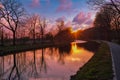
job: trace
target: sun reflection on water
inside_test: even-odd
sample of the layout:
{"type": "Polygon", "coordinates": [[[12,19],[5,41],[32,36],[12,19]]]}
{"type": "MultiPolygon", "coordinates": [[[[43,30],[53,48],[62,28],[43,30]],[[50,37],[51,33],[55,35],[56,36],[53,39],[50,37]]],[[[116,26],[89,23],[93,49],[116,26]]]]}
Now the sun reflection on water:
{"type": "Polygon", "coordinates": [[[71,52],[75,54],[79,54],[83,52],[83,48],[80,48],[76,45],[78,44],[74,42],[70,45],[72,46],[71,52]]]}

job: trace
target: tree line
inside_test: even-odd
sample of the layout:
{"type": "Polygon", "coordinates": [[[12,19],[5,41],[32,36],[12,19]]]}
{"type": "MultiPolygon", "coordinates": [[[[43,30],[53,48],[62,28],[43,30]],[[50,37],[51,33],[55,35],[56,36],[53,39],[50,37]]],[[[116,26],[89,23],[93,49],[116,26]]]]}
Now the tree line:
{"type": "MultiPolygon", "coordinates": [[[[47,19],[43,17],[38,14],[31,14],[27,13],[22,4],[17,0],[0,0],[0,35],[1,45],[4,45],[4,41],[7,39],[11,39],[12,40],[12,44],[15,45],[16,45],[16,41],[19,37],[20,39],[23,38],[27,38],[32,39],[32,43],[34,44],[36,43],[36,39],[41,39],[46,38],[44,37],[51,39],[52,39],[53,36],[51,32],[52,32],[52,29],[49,33],[46,29],[47,26],[49,26],[47,19]]],[[[57,28],[57,32],[59,32],[63,29],[64,23],[64,21],[62,20],[56,23],[57,28]]],[[[42,41],[44,40],[40,40],[42,41]]]]}
{"type": "Polygon", "coordinates": [[[97,12],[95,16],[94,22],[93,23],[93,27],[88,29],[84,30],[79,37],[79,39],[98,39],[107,40],[112,41],[110,40],[115,40],[119,42],[120,42],[120,35],[119,37],[120,33],[120,1],[118,0],[108,0],[110,1],[106,0],[88,0],[88,3],[90,7],[93,7],[91,8],[97,11],[97,12]]]}
{"type": "MultiPolygon", "coordinates": [[[[14,45],[16,45],[16,39],[18,42],[18,39],[31,39],[31,41],[30,42],[34,44],[38,41],[41,40],[41,44],[45,38],[48,39],[53,40],[53,32],[58,33],[55,37],[55,39],[57,35],[59,40],[60,38],[62,41],[63,37],[61,36],[66,36],[64,40],[65,40],[69,39],[70,41],[73,40],[73,36],[71,36],[70,30],[69,28],[65,30],[65,24],[63,20],[57,22],[57,20],[55,25],[58,27],[54,30],[52,30],[53,28],[48,32],[47,31],[47,26],[49,26],[47,19],[43,17],[38,14],[31,14],[27,13],[22,4],[17,0],[0,0],[0,40],[1,45],[4,45],[5,40],[9,40],[8,39],[13,42],[11,43],[14,45]],[[62,34],[63,33],[65,34],[62,34]]],[[[112,40],[114,39],[119,40],[120,38],[120,1],[118,0],[112,0],[108,1],[104,0],[88,0],[88,4],[97,11],[94,22],[94,27],[89,29],[87,29],[81,32],[81,31],[77,33],[78,39],[82,39],[86,38],[93,39],[99,39],[112,40]]]]}

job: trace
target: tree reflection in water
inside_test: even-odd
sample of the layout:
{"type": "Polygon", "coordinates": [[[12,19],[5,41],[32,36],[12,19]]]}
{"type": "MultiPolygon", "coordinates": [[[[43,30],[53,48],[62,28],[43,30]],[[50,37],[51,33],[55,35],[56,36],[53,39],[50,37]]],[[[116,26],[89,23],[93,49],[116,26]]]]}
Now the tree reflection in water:
{"type": "Polygon", "coordinates": [[[29,72],[30,76],[34,77],[35,78],[36,78],[40,76],[40,73],[43,69],[46,73],[47,72],[47,68],[45,59],[44,54],[44,49],[43,47],[40,51],[42,52],[40,53],[36,53],[36,50],[31,51],[33,52],[33,57],[31,62],[30,63],[30,67],[31,71],[29,72]]]}
{"type": "Polygon", "coordinates": [[[0,58],[0,66],[1,64],[0,69],[0,80],[2,79],[2,74],[4,74],[4,56],[0,58]]]}
{"type": "Polygon", "coordinates": [[[58,61],[59,62],[63,64],[65,64],[65,61],[64,60],[66,56],[70,54],[71,46],[69,45],[64,45],[66,46],[62,46],[58,47],[59,52],[59,56],[58,61]]]}
{"type": "MultiPolygon", "coordinates": [[[[70,74],[69,68],[68,68],[69,66],[71,70],[72,68],[70,67],[73,67],[74,70],[78,70],[76,69],[76,65],[79,69],[80,61],[81,63],[84,62],[84,63],[89,60],[85,60],[88,59],[94,54],[89,53],[79,54],[72,54],[71,52],[71,48],[72,50],[71,44],[66,45],[57,47],[44,48],[37,50],[30,51],[19,53],[14,54],[6,56],[1,56],[0,59],[0,80],[29,80],[31,78],[41,78],[42,75],[46,76],[46,74],[53,75],[58,75],[70,74]],[[62,68],[64,67],[60,65],[65,65],[66,67],[62,68]],[[65,70],[68,70],[69,73],[65,73],[68,72],[65,70]],[[83,61],[80,60],[83,59],[83,61]],[[53,71],[53,72],[50,71],[54,70],[53,71]],[[66,64],[67,61],[67,66],[66,64]],[[59,71],[54,71],[57,70],[59,71]],[[61,73],[58,73],[59,72],[61,73]]],[[[76,46],[83,46],[83,48],[87,47],[88,50],[88,47],[89,46],[85,46],[86,44],[86,43],[84,44],[79,44],[76,46]]],[[[91,51],[93,49],[89,49],[91,51]]],[[[89,52],[89,51],[85,51],[85,52],[89,52]]]]}
{"type": "Polygon", "coordinates": [[[36,62],[37,64],[36,59],[36,52],[37,51],[33,50],[33,60],[31,64],[31,69],[32,67],[31,71],[31,75],[30,73],[31,77],[33,75],[35,77],[39,76],[38,75],[37,65],[36,62]]]}
{"type": "Polygon", "coordinates": [[[42,47],[42,51],[40,61],[41,65],[40,63],[40,71],[41,71],[43,67],[46,73],[47,72],[47,68],[46,63],[44,56],[44,49],[42,47]]]}
{"type": "Polygon", "coordinates": [[[18,69],[17,61],[16,58],[16,54],[13,54],[13,66],[10,72],[10,74],[8,78],[9,78],[9,80],[11,79],[11,77],[11,76],[13,72],[16,68],[16,75],[12,78],[13,80],[17,74],[18,80],[20,80],[20,75],[18,69]]]}
{"type": "Polygon", "coordinates": [[[19,76],[23,76],[20,74],[24,73],[22,72],[26,70],[26,53],[24,51],[23,53],[17,54],[13,54],[13,66],[8,77],[9,80],[13,80],[16,79],[21,80],[22,77],[19,76]],[[12,77],[12,75],[13,75],[13,76],[12,77]]]}

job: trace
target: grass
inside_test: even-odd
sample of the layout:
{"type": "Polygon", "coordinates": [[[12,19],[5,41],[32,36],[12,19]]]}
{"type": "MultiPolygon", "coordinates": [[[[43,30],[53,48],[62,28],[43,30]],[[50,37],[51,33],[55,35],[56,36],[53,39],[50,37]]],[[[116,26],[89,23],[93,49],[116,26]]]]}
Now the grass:
{"type": "Polygon", "coordinates": [[[78,71],[76,75],[72,76],[71,75],[71,80],[113,80],[113,75],[112,66],[112,62],[110,53],[109,46],[105,43],[101,43],[101,44],[98,50],[88,63],[87,63],[78,71]]]}

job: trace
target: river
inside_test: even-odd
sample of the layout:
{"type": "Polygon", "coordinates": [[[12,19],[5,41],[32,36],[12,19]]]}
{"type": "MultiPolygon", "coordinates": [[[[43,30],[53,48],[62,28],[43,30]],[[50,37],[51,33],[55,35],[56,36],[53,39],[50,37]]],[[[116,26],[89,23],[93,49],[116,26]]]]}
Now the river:
{"type": "Polygon", "coordinates": [[[88,42],[81,43],[77,42],[73,42],[70,44],[57,47],[51,47],[34,50],[30,51],[22,52],[5,56],[0,57],[0,80],[70,80],[70,76],[75,74],[79,69],[81,67],[90,60],[90,59],[94,54],[94,50],[87,44],[86,43],[88,42]]]}

